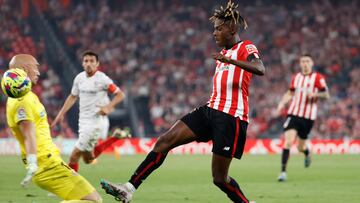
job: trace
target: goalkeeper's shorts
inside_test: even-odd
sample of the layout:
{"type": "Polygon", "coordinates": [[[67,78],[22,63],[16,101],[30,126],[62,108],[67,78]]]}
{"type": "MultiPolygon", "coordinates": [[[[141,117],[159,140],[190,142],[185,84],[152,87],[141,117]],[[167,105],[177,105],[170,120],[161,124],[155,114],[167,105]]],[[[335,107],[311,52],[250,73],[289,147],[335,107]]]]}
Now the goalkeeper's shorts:
{"type": "Polygon", "coordinates": [[[84,178],[81,175],[74,171],[67,165],[63,162],[58,163],[58,164],[43,168],[44,170],[38,172],[33,178],[33,182],[43,189],[48,191],[56,195],[64,200],[79,200],[95,191],[95,188],[84,178]]]}

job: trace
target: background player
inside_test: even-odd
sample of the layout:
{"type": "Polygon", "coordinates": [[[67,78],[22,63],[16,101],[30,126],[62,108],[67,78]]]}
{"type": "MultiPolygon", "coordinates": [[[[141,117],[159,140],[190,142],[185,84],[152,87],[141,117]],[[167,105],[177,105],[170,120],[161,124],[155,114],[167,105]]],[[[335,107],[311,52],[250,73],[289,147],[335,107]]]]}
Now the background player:
{"type": "MultiPolygon", "coordinates": [[[[6,111],[7,121],[12,133],[16,138],[20,145],[22,158],[27,168],[27,174],[21,184],[26,187],[32,179],[39,187],[52,193],[65,200],[61,203],[99,203],[103,201],[100,196],[91,184],[80,175],[75,172],[68,166],[62,160],[58,149],[52,141],[46,112],[44,107],[35,94],[31,91],[19,99],[7,98],[6,111]]],[[[26,71],[32,83],[36,84],[40,74],[38,68],[38,62],[33,56],[25,54],[14,55],[10,62],[9,68],[20,68],[26,71]]]]}
{"type": "Polygon", "coordinates": [[[213,93],[208,104],[200,107],[191,112],[178,121],[164,134],[160,136],[152,151],[148,154],[146,158],[139,166],[126,184],[113,184],[103,180],[101,183],[106,192],[112,195],[117,199],[126,203],[131,201],[133,193],[148,176],[163,163],[168,152],[175,147],[194,141],[202,142],[211,140],[213,141],[212,174],[214,184],[222,190],[233,202],[240,203],[249,203],[236,181],[228,175],[229,167],[233,157],[239,159],[241,158],[244,148],[246,137],[246,132],[249,119],[248,116],[248,97],[249,85],[252,74],[263,75],[265,71],[265,67],[259,57],[258,49],[249,41],[241,41],[238,32],[240,26],[246,29],[247,23],[236,9],[237,5],[229,1],[225,9],[222,6],[210,19],[214,24],[214,36],[216,43],[219,47],[224,48],[221,52],[213,55],[216,62],[216,71],[213,80],[213,93]]]}
{"type": "Polygon", "coordinates": [[[79,165],[78,163],[81,156],[82,156],[85,163],[90,164],[104,150],[120,138],[129,137],[130,135],[128,130],[115,130],[112,136],[99,145],[95,146],[99,138],[107,137],[109,129],[109,120],[107,116],[114,111],[116,105],[122,101],[124,97],[124,93],[117,87],[109,77],[102,72],[98,70],[99,64],[98,55],[91,51],[85,51],[82,56],[82,64],[84,71],[80,73],[75,77],[71,93],[67,98],[63,106],[52,124],[52,126],[63,120],[66,113],[75,103],[78,97],[80,99],[79,104],[79,137],[74,149],[70,157],[69,166],[78,172],[79,165]],[[110,101],[107,93],[114,94],[114,98],[110,101]]]}
{"type": "Polygon", "coordinates": [[[300,63],[301,72],[295,74],[292,78],[289,90],[284,95],[277,107],[277,111],[279,114],[288,102],[292,100],[291,104],[287,112],[288,116],[284,124],[285,143],[284,143],[281,161],[281,172],[278,178],[278,181],[284,181],[287,179],[286,168],[289,157],[291,147],[297,137],[299,137],[297,149],[305,155],[305,159],[304,163],[305,167],[309,167],[311,162],[311,157],[309,149],[306,144],[306,141],[311,130],[317,115],[317,99],[329,99],[330,96],[328,90],[324,77],[320,74],[312,71],[314,63],[310,55],[305,54],[301,56],[299,61],[300,63]]]}

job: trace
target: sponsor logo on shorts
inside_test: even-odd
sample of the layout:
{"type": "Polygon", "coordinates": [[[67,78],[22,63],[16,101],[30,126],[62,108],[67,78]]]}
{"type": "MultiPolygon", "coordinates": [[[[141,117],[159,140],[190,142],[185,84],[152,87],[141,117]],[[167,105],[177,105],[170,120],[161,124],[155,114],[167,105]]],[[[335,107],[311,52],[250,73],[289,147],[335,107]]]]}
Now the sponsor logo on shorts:
{"type": "Polygon", "coordinates": [[[227,146],[222,149],[225,151],[229,151],[230,149],[231,148],[227,146]]]}

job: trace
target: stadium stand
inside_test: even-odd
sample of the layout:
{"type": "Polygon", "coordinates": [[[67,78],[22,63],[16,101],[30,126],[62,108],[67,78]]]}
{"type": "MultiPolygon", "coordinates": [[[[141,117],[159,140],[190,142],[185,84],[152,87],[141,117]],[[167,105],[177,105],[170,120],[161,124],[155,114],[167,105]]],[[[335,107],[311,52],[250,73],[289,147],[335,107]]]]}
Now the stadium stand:
{"type": "MultiPolygon", "coordinates": [[[[44,43],[42,40],[36,41],[32,38],[31,28],[21,12],[12,12],[15,10],[20,10],[21,5],[14,1],[2,1],[0,8],[0,27],[5,27],[10,29],[4,29],[0,34],[0,44],[2,45],[0,48],[0,73],[3,73],[6,69],[11,58],[14,54],[23,53],[28,53],[37,57],[40,64],[40,72],[45,73],[40,76],[39,84],[32,89],[39,95],[39,97],[46,107],[50,122],[55,117],[58,110],[61,106],[65,98],[64,98],[59,78],[51,68],[49,68],[45,57],[44,48],[44,43]]],[[[76,136],[73,131],[69,126],[66,120],[62,125],[52,129],[52,135],[55,137],[59,135],[69,138],[76,136]]],[[[0,138],[9,137],[11,133],[7,127],[5,112],[5,105],[0,105],[0,138]]],[[[5,98],[2,93],[1,102],[5,104],[5,98]]]]}

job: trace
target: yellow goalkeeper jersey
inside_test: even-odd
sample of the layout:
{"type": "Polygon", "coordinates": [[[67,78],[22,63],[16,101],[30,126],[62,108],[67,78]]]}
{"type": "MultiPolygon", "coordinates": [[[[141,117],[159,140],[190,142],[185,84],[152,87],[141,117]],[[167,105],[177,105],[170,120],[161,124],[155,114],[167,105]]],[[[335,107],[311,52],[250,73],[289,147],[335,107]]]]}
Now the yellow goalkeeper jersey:
{"type": "Polygon", "coordinates": [[[57,147],[52,141],[50,133],[50,129],[45,108],[40,101],[36,94],[31,91],[24,96],[20,98],[7,98],[6,111],[7,121],[12,133],[16,138],[20,144],[21,154],[24,161],[26,160],[25,140],[20,130],[18,123],[25,120],[33,122],[35,124],[36,132],[37,156],[38,158],[38,163],[40,167],[45,167],[44,164],[49,165],[48,161],[51,160],[52,163],[61,161],[59,149],[57,147]]]}

